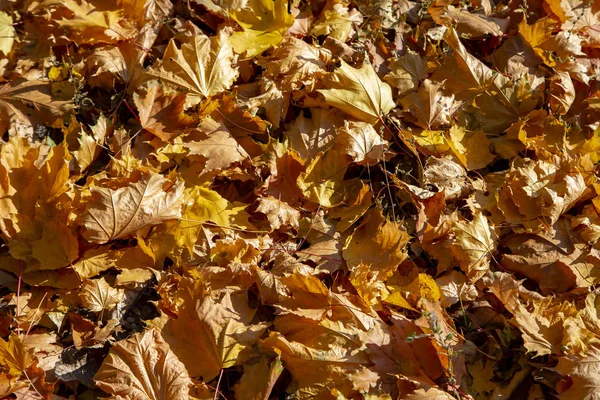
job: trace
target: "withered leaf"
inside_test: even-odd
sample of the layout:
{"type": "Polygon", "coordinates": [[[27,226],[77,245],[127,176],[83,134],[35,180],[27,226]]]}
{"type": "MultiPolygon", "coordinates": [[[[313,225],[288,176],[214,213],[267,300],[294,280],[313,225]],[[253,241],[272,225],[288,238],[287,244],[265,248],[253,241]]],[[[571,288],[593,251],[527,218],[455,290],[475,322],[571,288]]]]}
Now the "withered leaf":
{"type": "Polygon", "coordinates": [[[111,240],[128,237],[140,229],[172,219],[177,219],[181,217],[181,207],[183,188],[183,182],[173,183],[159,174],[146,174],[139,181],[117,189],[98,187],[91,188],[93,198],[81,219],[80,223],[84,229],[84,237],[91,242],[100,243],[105,243],[111,240]]]}
{"type": "Polygon", "coordinates": [[[144,332],[135,334],[128,339],[116,343],[94,377],[96,384],[105,391],[114,395],[129,398],[140,398],[156,400],[163,400],[188,397],[189,389],[192,383],[184,366],[173,353],[158,331],[153,328],[144,332]]]}

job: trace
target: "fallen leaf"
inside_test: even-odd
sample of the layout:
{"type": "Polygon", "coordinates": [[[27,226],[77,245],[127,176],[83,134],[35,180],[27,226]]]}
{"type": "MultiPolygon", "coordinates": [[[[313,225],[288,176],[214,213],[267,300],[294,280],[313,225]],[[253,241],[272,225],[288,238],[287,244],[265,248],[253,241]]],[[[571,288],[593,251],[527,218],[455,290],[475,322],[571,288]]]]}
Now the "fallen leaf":
{"type": "Polygon", "coordinates": [[[197,103],[202,99],[216,95],[230,88],[238,75],[237,68],[232,66],[234,56],[228,32],[222,28],[219,34],[210,38],[203,35],[195,36],[191,43],[184,43],[179,50],[174,41],[170,41],[162,60],[148,73],[152,76],[161,79],[162,81],[183,89],[189,93],[190,101],[197,103]]]}
{"type": "Polygon", "coordinates": [[[102,313],[111,311],[119,302],[123,300],[124,292],[120,289],[115,289],[108,284],[104,278],[98,279],[89,279],[84,282],[81,288],[80,295],[83,305],[92,312],[102,313]]]}
{"type": "Polygon", "coordinates": [[[388,278],[399,265],[407,256],[404,248],[410,238],[404,229],[398,224],[386,219],[378,209],[373,209],[365,215],[363,223],[357,227],[354,231],[348,238],[344,247],[343,256],[351,271],[355,268],[363,264],[368,265],[373,273],[377,275],[377,279],[384,280],[388,278]]]}
{"type": "Polygon", "coordinates": [[[250,309],[241,296],[227,294],[219,301],[212,300],[209,296],[204,296],[195,290],[193,284],[188,284],[179,291],[184,301],[177,319],[169,319],[162,329],[162,334],[165,340],[193,377],[201,376],[203,380],[209,381],[218,375],[221,369],[240,364],[244,360],[242,350],[251,348],[265,330],[266,326],[262,324],[251,324],[255,310],[250,309]]]}
{"type": "Polygon", "coordinates": [[[89,205],[85,213],[82,217],[80,223],[85,230],[84,237],[88,240],[95,243],[105,243],[111,240],[128,237],[140,229],[168,220],[181,218],[181,201],[184,187],[182,183],[171,184],[170,181],[158,174],[147,174],[139,181],[117,189],[112,189],[104,187],[96,187],[91,189],[94,199],[89,205]],[[165,185],[174,186],[168,191],[164,190],[165,185]]]}
{"type": "Polygon", "coordinates": [[[278,45],[283,39],[285,31],[294,23],[294,16],[288,12],[288,7],[284,0],[277,0],[273,1],[263,0],[249,0],[245,7],[234,11],[231,16],[243,29],[243,32],[235,32],[231,37],[231,43],[237,54],[245,54],[245,58],[252,58],[273,46],[278,45]]]}
{"type": "Polygon", "coordinates": [[[375,124],[390,111],[395,108],[391,88],[387,83],[381,81],[370,64],[365,61],[359,69],[354,68],[341,59],[341,66],[329,75],[325,82],[326,89],[317,90],[324,96],[326,103],[341,110],[358,119],[369,123],[375,124]]]}
{"type": "Polygon", "coordinates": [[[426,78],[423,82],[417,92],[413,92],[402,98],[401,103],[402,107],[413,114],[422,127],[430,130],[442,126],[449,125],[453,107],[454,96],[444,96],[440,89],[444,83],[434,83],[426,78]]]}
{"type": "Polygon", "coordinates": [[[10,52],[13,46],[14,40],[16,36],[16,32],[13,23],[13,19],[10,15],[3,11],[0,11],[0,51],[4,53],[7,56],[10,52]]]}
{"type": "Polygon", "coordinates": [[[387,149],[388,144],[375,130],[372,125],[362,122],[346,121],[343,127],[338,131],[338,135],[335,141],[340,151],[350,156],[355,163],[368,166],[376,164],[385,159],[384,155],[387,149]]]}
{"type": "Polygon", "coordinates": [[[158,331],[152,329],[141,333],[136,333],[128,339],[117,342],[112,348],[108,356],[94,377],[96,384],[105,391],[116,396],[124,396],[128,398],[143,398],[155,400],[163,400],[188,397],[189,389],[192,383],[184,366],[171,351],[168,344],[162,339],[158,331]]]}
{"type": "Polygon", "coordinates": [[[256,211],[264,214],[267,218],[272,229],[275,230],[288,225],[296,229],[299,225],[300,212],[290,206],[286,203],[271,197],[264,197],[259,200],[259,204],[256,211]]]}

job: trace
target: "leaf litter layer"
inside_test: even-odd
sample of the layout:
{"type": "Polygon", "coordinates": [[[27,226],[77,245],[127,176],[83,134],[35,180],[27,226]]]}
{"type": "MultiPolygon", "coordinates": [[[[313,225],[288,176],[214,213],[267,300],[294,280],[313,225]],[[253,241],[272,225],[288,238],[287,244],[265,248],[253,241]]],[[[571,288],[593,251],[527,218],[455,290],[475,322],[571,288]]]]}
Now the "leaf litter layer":
{"type": "Polygon", "coordinates": [[[0,3],[0,282],[0,398],[15,399],[473,399],[600,399],[600,188],[597,165],[600,160],[600,2],[574,0],[490,1],[194,0],[8,0],[0,3]]]}

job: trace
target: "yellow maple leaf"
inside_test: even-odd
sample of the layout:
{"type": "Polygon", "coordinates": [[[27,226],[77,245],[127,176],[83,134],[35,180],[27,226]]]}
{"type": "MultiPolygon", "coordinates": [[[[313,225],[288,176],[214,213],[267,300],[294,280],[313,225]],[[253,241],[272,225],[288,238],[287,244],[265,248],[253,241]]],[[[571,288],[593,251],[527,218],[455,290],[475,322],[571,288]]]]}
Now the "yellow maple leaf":
{"type": "Polygon", "coordinates": [[[391,87],[380,79],[370,63],[364,62],[359,69],[354,68],[341,59],[341,64],[325,81],[325,89],[318,90],[325,98],[326,103],[341,110],[358,119],[369,123],[375,124],[390,111],[395,107],[391,87]]]}
{"type": "Polygon", "coordinates": [[[238,10],[234,10],[231,16],[243,29],[243,32],[235,32],[231,37],[231,43],[237,54],[245,54],[245,58],[252,58],[273,46],[278,45],[283,39],[285,32],[294,22],[294,16],[288,12],[288,2],[284,0],[250,0],[245,8],[238,10]]]}
{"type": "Polygon", "coordinates": [[[237,77],[238,73],[237,68],[233,67],[234,56],[228,30],[222,29],[219,34],[210,38],[203,35],[197,35],[190,43],[184,43],[179,50],[174,41],[170,41],[164,54],[162,61],[149,71],[149,75],[187,91],[191,97],[190,103],[196,103],[205,98],[210,97],[229,89],[237,77]]]}
{"type": "Polygon", "coordinates": [[[4,11],[0,11],[0,52],[4,53],[4,55],[8,55],[11,50],[16,37],[16,33],[15,29],[13,25],[13,20],[11,16],[4,11]]]}

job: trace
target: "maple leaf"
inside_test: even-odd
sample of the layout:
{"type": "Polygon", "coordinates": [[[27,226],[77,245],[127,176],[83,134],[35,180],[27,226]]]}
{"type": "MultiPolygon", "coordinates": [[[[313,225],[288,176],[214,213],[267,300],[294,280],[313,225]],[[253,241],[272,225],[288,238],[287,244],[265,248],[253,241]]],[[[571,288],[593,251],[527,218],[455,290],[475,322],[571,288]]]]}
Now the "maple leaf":
{"type": "Polygon", "coordinates": [[[204,168],[204,172],[225,169],[235,162],[239,162],[247,158],[248,154],[245,150],[232,135],[223,123],[212,119],[208,118],[199,125],[198,130],[192,131],[186,139],[184,146],[189,149],[189,154],[201,156],[206,160],[204,168]]]}
{"type": "Polygon", "coordinates": [[[289,139],[291,148],[301,157],[306,160],[314,158],[318,153],[327,150],[336,136],[336,129],[343,124],[343,119],[341,114],[334,109],[325,110],[323,109],[313,109],[309,118],[302,114],[300,114],[286,132],[286,134],[289,139]]]}
{"type": "Polygon", "coordinates": [[[307,198],[315,203],[325,207],[334,207],[340,204],[344,198],[343,185],[344,174],[349,164],[336,150],[332,149],[315,157],[302,174],[298,177],[297,182],[298,186],[307,198]]]}
{"type": "Polygon", "coordinates": [[[0,86],[0,132],[5,132],[10,128],[11,133],[22,137],[27,136],[32,136],[35,129],[38,125],[44,125],[52,122],[59,116],[70,110],[72,106],[69,101],[58,100],[52,96],[49,83],[38,80],[18,79],[0,86]],[[35,111],[30,111],[32,106],[35,111]]]}
{"type": "Polygon", "coordinates": [[[292,227],[297,228],[299,225],[300,212],[290,206],[286,203],[278,200],[273,197],[264,197],[259,199],[259,205],[255,211],[265,214],[269,222],[271,229],[276,230],[283,226],[287,226],[288,224],[292,227]]]}
{"type": "Polygon", "coordinates": [[[288,12],[288,4],[283,0],[249,0],[245,7],[234,11],[231,15],[234,20],[243,28],[243,32],[235,32],[231,37],[231,43],[237,54],[245,54],[245,58],[252,58],[273,46],[279,44],[283,39],[285,31],[294,23],[294,16],[288,12]]]}
{"type": "Polygon", "coordinates": [[[280,357],[270,360],[264,356],[255,363],[249,363],[244,366],[244,374],[238,383],[235,387],[236,396],[246,398],[250,400],[263,400],[269,396],[278,378],[284,370],[280,357]]]}
{"type": "Polygon", "coordinates": [[[112,348],[108,356],[94,377],[96,384],[102,389],[111,394],[128,398],[142,398],[156,400],[163,400],[188,397],[189,388],[192,383],[185,368],[170,349],[168,344],[162,339],[158,331],[153,329],[140,333],[136,333],[128,339],[117,342],[112,348]]]}
{"type": "Polygon", "coordinates": [[[181,182],[172,185],[170,181],[158,174],[146,174],[138,182],[116,189],[101,187],[91,187],[93,198],[90,202],[86,211],[81,218],[80,223],[85,230],[83,234],[86,239],[95,243],[105,243],[111,240],[128,237],[144,227],[156,224],[166,220],[181,218],[181,203],[184,186],[181,182]],[[172,186],[169,191],[165,191],[164,186],[172,186]]]}
{"type": "Polygon", "coordinates": [[[14,376],[19,376],[31,366],[34,362],[35,358],[31,349],[27,348],[17,334],[11,334],[9,337],[8,342],[0,338],[0,365],[7,369],[8,373],[14,376]]]}
{"type": "Polygon", "coordinates": [[[555,62],[549,57],[541,46],[550,39],[552,31],[556,28],[556,22],[549,18],[543,18],[530,25],[528,25],[526,20],[521,21],[519,28],[519,32],[525,40],[533,49],[537,56],[538,56],[546,63],[550,66],[554,66],[555,62]]]}
{"type": "Polygon", "coordinates": [[[377,134],[372,125],[362,122],[346,121],[343,128],[338,131],[338,135],[335,140],[336,144],[343,153],[352,157],[354,163],[364,165],[373,165],[384,159],[384,154],[389,144],[377,134]]]}
{"type": "Polygon", "coordinates": [[[354,26],[361,24],[363,20],[362,14],[355,9],[350,10],[344,4],[338,3],[336,4],[330,4],[323,10],[319,19],[315,22],[311,32],[314,35],[327,35],[342,42],[346,42],[349,37],[354,31],[354,26]]]}
{"type": "Polygon", "coordinates": [[[356,331],[351,328],[345,328],[342,323],[338,321],[324,320],[318,323],[312,320],[293,315],[289,315],[279,318],[276,322],[277,330],[260,343],[265,347],[277,349],[287,369],[297,383],[297,394],[302,397],[312,397],[327,393],[327,384],[335,382],[337,390],[343,393],[348,393],[352,387],[350,379],[351,374],[361,369],[369,360],[364,351],[359,351],[361,344],[356,331]]]}
{"type": "Polygon", "coordinates": [[[257,61],[266,68],[265,76],[270,76],[284,90],[289,91],[303,89],[310,91],[315,87],[319,77],[325,73],[325,61],[322,60],[323,56],[321,50],[313,47],[301,40],[293,37],[289,37],[284,40],[282,44],[275,49],[271,55],[263,60],[257,61]]]}
{"type": "MultiPolygon", "coordinates": [[[[557,164],[541,160],[535,161],[525,159],[520,167],[513,167],[506,178],[505,183],[499,191],[498,204],[508,222],[522,225],[529,231],[540,231],[540,221],[552,225],[585,193],[586,186],[582,175],[577,170],[571,173],[567,170],[560,173],[557,164]]],[[[562,161],[568,163],[568,159],[562,161]]],[[[556,160],[558,164],[561,160],[556,160]]]]}
{"type": "Polygon", "coordinates": [[[184,43],[179,50],[174,41],[170,41],[164,54],[162,61],[149,71],[149,75],[160,79],[165,82],[185,90],[191,97],[191,101],[196,103],[203,98],[210,97],[229,89],[238,76],[237,68],[233,68],[234,57],[227,29],[221,29],[219,34],[210,38],[203,35],[195,36],[193,41],[189,43],[184,43]]]}
{"type": "Polygon", "coordinates": [[[464,37],[474,38],[483,36],[488,34],[495,36],[503,36],[509,27],[510,19],[505,19],[490,17],[482,14],[472,13],[458,9],[451,5],[445,7],[441,7],[432,5],[428,9],[436,23],[443,25],[449,25],[454,26],[457,32],[464,37]]]}
{"type": "Polygon", "coordinates": [[[402,107],[411,112],[417,119],[420,125],[429,130],[438,127],[449,124],[453,109],[454,96],[444,96],[440,89],[444,83],[434,83],[427,79],[423,83],[418,92],[414,92],[402,98],[401,103],[402,107]]]}
{"type": "Polygon", "coordinates": [[[41,162],[36,166],[36,161],[40,155],[40,147],[31,147],[25,139],[13,137],[0,151],[0,162],[7,172],[7,185],[2,194],[3,199],[1,211],[0,228],[13,257],[27,262],[29,271],[44,269],[57,269],[66,266],[78,256],[78,240],[68,225],[68,215],[55,204],[69,189],[69,168],[67,162],[70,158],[65,144],[52,148],[41,162]]]}
{"type": "Polygon", "coordinates": [[[598,393],[597,389],[600,384],[598,377],[598,371],[600,360],[600,352],[597,348],[593,348],[587,356],[582,359],[574,356],[561,357],[558,364],[555,369],[559,373],[568,376],[571,380],[572,384],[567,390],[560,394],[560,399],[571,399],[594,400],[598,399],[598,393]]]}
{"type": "MultiPolygon", "coordinates": [[[[78,41],[83,42],[95,43],[102,42],[113,42],[115,36],[122,40],[122,29],[118,26],[118,22],[122,19],[123,10],[110,10],[100,11],[91,3],[84,0],[69,0],[60,3],[60,8],[66,9],[70,15],[69,18],[63,17],[57,21],[58,25],[64,28],[66,32],[78,41]]],[[[51,2],[47,2],[49,6],[56,6],[51,2]]]]}
{"type": "Polygon", "coordinates": [[[153,23],[159,23],[170,14],[173,8],[173,3],[169,0],[120,0],[119,2],[124,11],[127,16],[136,21],[138,21],[138,25],[142,25],[146,22],[149,21],[153,23]]]}
{"type": "Polygon", "coordinates": [[[358,119],[372,124],[376,123],[391,110],[395,108],[391,87],[378,77],[372,65],[365,61],[358,70],[340,59],[340,67],[328,76],[325,82],[326,89],[316,90],[323,95],[326,103],[341,110],[358,119]]]}
{"type": "Polygon", "coordinates": [[[400,58],[395,59],[390,65],[389,67],[391,71],[384,77],[385,81],[398,90],[400,96],[401,95],[417,87],[419,82],[427,78],[425,62],[420,56],[419,54],[409,51],[407,54],[400,58]]]}
{"type": "Polygon", "coordinates": [[[141,95],[135,92],[133,96],[135,105],[139,112],[140,123],[144,129],[164,141],[168,141],[181,134],[186,132],[188,126],[192,126],[197,121],[195,118],[185,115],[184,111],[186,96],[183,94],[165,92],[165,88],[161,86],[155,81],[150,81],[145,88],[145,93],[141,95]]]}
{"type": "Polygon", "coordinates": [[[94,162],[101,152],[105,138],[112,133],[112,127],[107,118],[101,115],[95,126],[91,127],[91,135],[82,130],[81,133],[81,137],[77,139],[80,145],[79,149],[73,152],[73,154],[77,161],[81,170],[84,171],[94,162]]]}
{"type": "Polygon", "coordinates": [[[404,229],[398,224],[390,221],[384,218],[380,210],[373,209],[365,215],[365,219],[363,223],[355,229],[353,233],[349,236],[344,247],[343,256],[351,271],[362,264],[369,265],[371,271],[377,274],[378,279],[383,280],[390,276],[397,267],[407,257],[404,247],[408,242],[410,238],[404,229]]]}
{"type": "Polygon", "coordinates": [[[462,221],[454,225],[452,229],[455,236],[452,248],[452,252],[460,267],[471,281],[475,281],[482,277],[489,268],[489,265],[496,246],[496,236],[489,225],[487,218],[482,213],[478,213],[473,216],[472,221],[462,221]]]}
{"type": "Polygon", "coordinates": [[[449,131],[449,137],[448,144],[462,165],[468,169],[473,170],[484,168],[494,160],[495,156],[489,152],[491,143],[483,132],[479,131],[473,132],[468,132],[461,128],[454,126],[449,131]]]}
{"type": "Polygon", "coordinates": [[[115,252],[111,251],[109,246],[103,246],[91,249],[85,252],[82,257],[73,263],[72,267],[82,279],[90,278],[116,265],[116,256],[115,252]]]}
{"type": "Polygon", "coordinates": [[[105,311],[111,311],[122,299],[123,301],[124,294],[122,289],[116,289],[111,287],[103,277],[99,279],[87,280],[83,283],[80,293],[80,297],[84,306],[91,311],[101,313],[105,311]]]}
{"type": "Polygon", "coordinates": [[[173,351],[186,367],[191,376],[201,376],[204,380],[209,381],[216,377],[222,368],[227,368],[240,363],[243,359],[242,350],[251,348],[266,329],[266,325],[260,324],[250,324],[255,311],[244,304],[245,296],[225,294],[220,301],[213,300],[209,295],[203,296],[190,280],[180,285],[180,290],[178,294],[184,300],[177,319],[169,319],[162,329],[162,335],[173,351]]]}
{"type": "Polygon", "coordinates": [[[589,250],[588,246],[571,227],[567,219],[561,218],[553,225],[549,231],[536,234],[525,233],[506,236],[502,244],[510,249],[511,254],[503,254],[501,264],[507,270],[520,273],[539,283],[542,293],[549,292],[561,292],[576,287],[588,287],[598,280],[597,273],[587,257],[589,250]]]}
{"type": "Polygon", "coordinates": [[[109,45],[96,48],[92,54],[86,60],[86,64],[91,70],[87,77],[88,82],[93,86],[99,86],[105,88],[110,88],[114,86],[115,81],[114,77],[128,85],[126,90],[130,91],[136,87],[138,82],[143,81],[145,72],[142,66],[148,55],[149,50],[156,39],[157,35],[153,30],[149,24],[132,39],[121,41],[115,46],[109,45]]]}
{"type": "Polygon", "coordinates": [[[0,11],[0,50],[4,55],[8,55],[12,49],[13,45],[16,35],[15,29],[13,25],[13,19],[10,15],[3,11],[0,11]]]}

